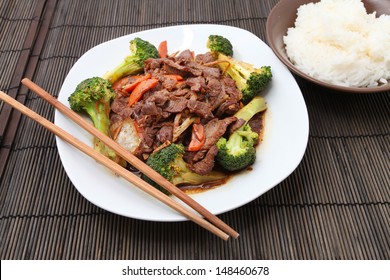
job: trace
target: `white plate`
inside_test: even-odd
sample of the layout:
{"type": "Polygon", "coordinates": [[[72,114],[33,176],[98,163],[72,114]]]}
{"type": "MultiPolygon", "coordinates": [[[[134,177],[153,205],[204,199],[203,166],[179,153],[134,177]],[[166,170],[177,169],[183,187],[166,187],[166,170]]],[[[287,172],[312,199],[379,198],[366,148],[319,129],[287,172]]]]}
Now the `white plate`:
{"type": "MultiPolygon", "coordinates": [[[[214,214],[219,214],[239,207],[255,199],[277,185],[294,171],[303,157],[307,144],[309,127],[307,109],[298,85],[289,71],[277,58],[269,47],[255,35],[245,30],[229,26],[215,25],[185,25],[155,29],[127,35],[101,44],[89,50],[76,62],[63,83],[58,99],[68,105],[67,99],[80,81],[93,76],[101,76],[114,67],[128,54],[128,44],[131,39],[138,37],[157,45],[164,40],[168,41],[169,52],[190,49],[198,53],[207,52],[206,43],[208,35],[215,34],[227,37],[234,45],[234,57],[258,66],[270,65],[273,73],[273,80],[268,90],[263,93],[268,105],[266,114],[264,140],[258,148],[257,159],[252,171],[242,173],[229,180],[225,185],[199,194],[192,195],[193,198],[214,214]]],[[[138,219],[156,221],[181,221],[186,219],[160,202],[151,197],[123,179],[118,177],[92,159],[77,150],[57,137],[57,146],[65,171],[76,188],[90,202],[106,210],[121,215],[138,219]]],[[[56,110],[55,115],[55,123],[87,144],[92,145],[92,137],[66,117],[56,110]]]]}

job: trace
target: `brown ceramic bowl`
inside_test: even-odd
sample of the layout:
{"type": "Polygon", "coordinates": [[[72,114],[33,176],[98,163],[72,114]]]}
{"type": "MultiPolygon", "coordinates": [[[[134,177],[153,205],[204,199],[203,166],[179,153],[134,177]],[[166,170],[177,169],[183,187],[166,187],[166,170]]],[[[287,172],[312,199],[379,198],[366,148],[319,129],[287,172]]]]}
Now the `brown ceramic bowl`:
{"type": "MultiPolygon", "coordinates": [[[[283,38],[287,33],[288,28],[293,27],[296,19],[296,15],[298,7],[304,4],[314,2],[319,2],[319,0],[309,1],[311,0],[281,0],[271,11],[268,17],[266,25],[266,30],[267,42],[268,44],[280,60],[294,73],[314,83],[334,90],[353,93],[370,93],[388,91],[390,90],[390,83],[369,88],[351,87],[339,86],[330,84],[316,79],[304,73],[296,68],[290,61],[287,56],[284,43],[283,38]]],[[[390,6],[388,1],[382,0],[362,0],[368,13],[372,13],[376,10],[377,16],[384,14],[390,15],[390,6]]]]}

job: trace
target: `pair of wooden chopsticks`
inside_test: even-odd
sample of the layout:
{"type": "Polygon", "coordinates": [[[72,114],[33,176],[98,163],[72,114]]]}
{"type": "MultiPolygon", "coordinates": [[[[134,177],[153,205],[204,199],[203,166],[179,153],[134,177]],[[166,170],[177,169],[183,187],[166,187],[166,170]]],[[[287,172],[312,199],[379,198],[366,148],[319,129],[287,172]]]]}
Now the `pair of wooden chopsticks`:
{"type": "Polygon", "coordinates": [[[151,179],[166,189],[173,195],[180,199],[198,213],[192,211],[150,185],[134,174],[99,153],[62,129],[25,106],[9,96],[5,93],[0,91],[0,99],[7,103],[24,114],[37,122],[59,137],[66,141],[125,179],[144,191],[167,205],[191,220],[224,240],[228,240],[229,236],[236,238],[240,235],[237,232],[205,208],[148,166],[135,156],[130,153],[110,138],[96,129],[96,128],[44,90],[30,80],[25,78],[22,83],[65,115],[94,136],[98,138],[105,144],[116,152],[120,156],[151,179]]]}

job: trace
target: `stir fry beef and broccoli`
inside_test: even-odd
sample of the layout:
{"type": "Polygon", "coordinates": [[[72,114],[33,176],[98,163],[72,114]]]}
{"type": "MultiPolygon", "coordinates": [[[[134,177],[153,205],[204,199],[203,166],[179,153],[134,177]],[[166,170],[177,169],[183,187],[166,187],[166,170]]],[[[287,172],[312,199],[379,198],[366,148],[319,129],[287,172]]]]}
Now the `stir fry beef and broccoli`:
{"type": "MultiPolygon", "coordinates": [[[[209,51],[203,54],[196,54],[189,49],[168,56],[167,41],[163,42],[157,47],[137,37],[130,42],[130,54],[113,70],[109,72],[102,78],[94,77],[82,82],[69,98],[71,108],[76,111],[86,111],[92,119],[95,126],[100,127],[117,142],[177,186],[191,186],[202,187],[222,184],[232,172],[245,169],[254,163],[256,158],[256,146],[259,142],[263,126],[263,113],[267,109],[266,101],[258,94],[266,88],[273,77],[269,66],[255,67],[250,64],[232,58],[233,47],[229,40],[219,35],[210,35],[206,44],[209,51]],[[107,107],[109,111],[108,132],[107,127],[107,107]],[[95,115],[105,115],[97,119],[95,115]],[[99,113],[90,112],[95,110],[99,113]]],[[[103,147],[96,140],[95,147],[102,153],[119,163],[124,164],[112,151],[103,147]]],[[[143,178],[162,191],[165,191],[147,177],[143,178]]]]}

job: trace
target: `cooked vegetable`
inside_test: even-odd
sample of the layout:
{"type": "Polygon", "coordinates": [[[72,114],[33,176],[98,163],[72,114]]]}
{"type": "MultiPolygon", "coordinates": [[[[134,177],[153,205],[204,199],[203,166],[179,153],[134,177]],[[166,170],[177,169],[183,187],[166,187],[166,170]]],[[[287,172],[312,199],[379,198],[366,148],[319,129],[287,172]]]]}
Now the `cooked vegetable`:
{"type": "Polygon", "coordinates": [[[118,121],[111,123],[110,130],[113,140],[115,141],[124,148],[131,153],[134,153],[141,143],[141,139],[137,129],[136,124],[131,118],[127,118],[122,121],[118,121]]]}
{"type": "Polygon", "coordinates": [[[218,66],[229,76],[236,82],[237,87],[243,94],[242,102],[246,104],[267,87],[270,82],[272,78],[271,66],[263,66],[259,68],[255,68],[252,64],[237,60],[229,56],[219,53],[218,58],[218,62],[219,60],[218,66]]]}
{"type": "Polygon", "coordinates": [[[206,137],[204,132],[204,128],[202,124],[193,123],[192,130],[191,141],[188,146],[188,150],[191,151],[199,151],[202,147],[204,144],[206,140],[206,137]]]}
{"type": "Polygon", "coordinates": [[[158,47],[158,53],[160,58],[166,58],[168,55],[168,50],[167,41],[165,40],[161,42],[158,47]]]}
{"type": "Polygon", "coordinates": [[[181,118],[181,114],[179,113],[177,114],[176,114],[173,125],[174,125],[173,132],[173,136],[172,141],[175,142],[177,141],[180,136],[187,128],[191,126],[191,124],[195,122],[198,118],[194,116],[190,116],[184,119],[180,125],[179,123],[181,118]]]}
{"type": "Polygon", "coordinates": [[[245,121],[246,124],[254,115],[267,109],[267,105],[264,98],[260,96],[256,96],[247,104],[234,114],[235,117],[240,120],[240,119],[245,121]]]}
{"type": "Polygon", "coordinates": [[[130,92],[135,89],[136,86],[143,81],[151,78],[151,74],[149,73],[147,73],[147,74],[139,76],[132,76],[135,80],[136,81],[127,84],[123,86],[121,90],[125,91],[126,92],[130,92]]]}
{"type": "Polygon", "coordinates": [[[254,163],[256,159],[256,150],[254,144],[258,138],[258,134],[252,131],[249,125],[245,125],[242,129],[238,130],[231,135],[228,140],[222,137],[217,141],[218,152],[216,160],[220,166],[229,171],[235,171],[243,169],[248,166],[254,163]]]}
{"type": "MultiPolygon", "coordinates": [[[[191,171],[187,166],[187,163],[183,160],[184,148],[183,144],[177,144],[173,143],[151,154],[145,163],[175,185],[187,184],[192,185],[197,185],[216,182],[223,180],[226,176],[225,174],[214,170],[206,175],[200,175],[191,171]]],[[[146,181],[160,190],[167,193],[167,191],[147,177],[143,176],[146,181]]]]}
{"type": "Polygon", "coordinates": [[[206,44],[207,48],[209,48],[209,50],[217,55],[219,54],[217,53],[221,53],[227,56],[233,56],[233,47],[230,41],[226,38],[222,36],[218,35],[210,35],[206,44]]]}
{"type": "Polygon", "coordinates": [[[141,39],[137,37],[130,41],[130,54],[115,68],[111,71],[104,75],[104,78],[110,81],[111,84],[115,83],[116,81],[125,76],[130,75],[134,75],[142,72],[144,65],[144,61],[150,58],[158,58],[159,56],[158,51],[155,46],[147,41],[141,39]]]}
{"type": "MultiPolygon", "coordinates": [[[[84,80],[78,84],[74,92],[70,95],[68,99],[71,109],[77,112],[84,112],[88,114],[94,125],[98,130],[106,135],[109,135],[109,129],[110,121],[109,117],[110,111],[110,104],[115,96],[115,94],[112,89],[110,82],[100,77],[93,77],[84,80]]],[[[115,152],[98,139],[94,137],[94,149],[111,159],[124,165],[125,163],[117,156],[115,152]]]]}
{"type": "Polygon", "coordinates": [[[177,81],[183,81],[184,79],[183,77],[177,74],[164,74],[163,76],[170,79],[175,79],[177,81]]]}
{"type": "Polygon", "coordinates": [[[217,141],[218,153],[216,157],[216,161],[220,166],[229,171],[234,171],[241,170],[254,163],[256,159],[256,152],[255,145],[258,138],[258,134],[252,131],[250,126],[247,123],[254,115],[266,109],[266,105],[264,100],[261,96],[257,96],[234,115],[239,119],[244,121],[243,125],[233,132],[229,137],[229,139],[222,137],[217,141]]]}
{"type": "Polygon", "coordinates": [[[134,89],[131,93],[129,99],[128,103],[130,107],[131,106],[135,103],[140,100],[143,94],[147,91],[151,89],[158,84],[158,79],[152,78],[151,79],[143,80],[138,84],[136,85],[134,89]]]}

